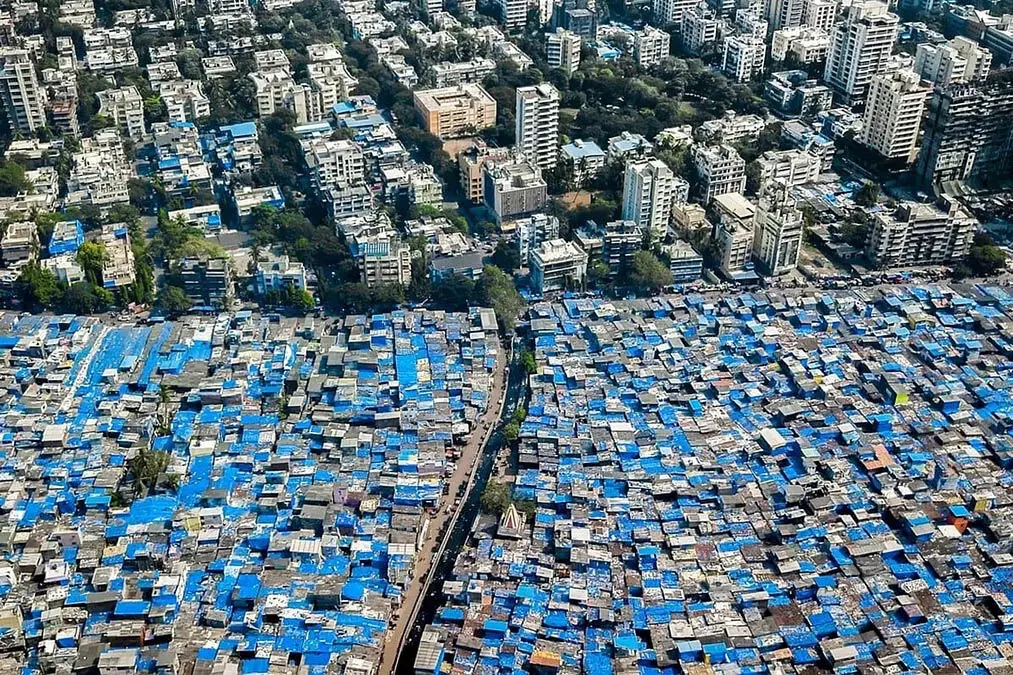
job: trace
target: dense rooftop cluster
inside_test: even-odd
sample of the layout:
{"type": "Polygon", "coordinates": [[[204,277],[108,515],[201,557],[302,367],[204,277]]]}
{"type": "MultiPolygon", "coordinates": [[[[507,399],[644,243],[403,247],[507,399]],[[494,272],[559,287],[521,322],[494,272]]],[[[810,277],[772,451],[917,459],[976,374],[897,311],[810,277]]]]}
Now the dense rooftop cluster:
{"type": "Polygon", "coordinates": [[[444,603],[421,640],[416,673],[703,673],[1006,672],[1013,649],[1012,448],[1009,438],[1013,297],[1000,288],[933,286],[816,294],[691,295],[624,302],[578,299],[533,305],[531,321],[537,367],[530,377],[531,396],[515,449],[511,502],[499,517],[481,516],[443,591],[444,603]]]}
{"type": "Polygon", "coordinates": [[[0,316],[0,362],[5,383],[0,431],[6,523],[0,532],[1,671],[33,673],[370,673],[376,668],[385,631],[415,570],[415,554],[460,448],[487,409],[498,356],[496,324],[487,309],[463,314],[415,311],[323,321],[274,321],[247,313],[153,325],[117,326],[78,317],[0,316]]]}

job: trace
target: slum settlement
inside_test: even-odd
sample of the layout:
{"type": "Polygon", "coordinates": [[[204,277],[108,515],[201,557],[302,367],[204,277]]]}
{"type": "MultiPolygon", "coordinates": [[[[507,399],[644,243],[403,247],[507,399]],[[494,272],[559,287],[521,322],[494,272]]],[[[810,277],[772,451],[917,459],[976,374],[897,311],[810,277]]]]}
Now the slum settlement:
{"type": "Polygon", "coordinates": [[[1009,674],[1013,652],[1013,445],[1009,436],[1013,374],[1013,297],[994,287],[865,288],[832,294],[691,295],[624,302],[578,299],[534,305],[530,322],[537,364],[509,475],[513,499],[499,515],[479,515],[431,625],[426,627],[414,665],[416,675],[516,673],[614,675],[845,673],[1009,674]]]}
{"type": "Polygon", "coordinates": [[[501,367],[495,318],[485,309],[463,314],[416,310],[330,320],[263,317],[247,312],[149,325],[109,326],[98,319],[0,314],[3,395],[0,434],[4,521],[0,531],[0,673],[192,673],[196,675],[370,673],[376,669],[383,637],[407,584],[418,574],[417,548],[443,496],[443,487],[463,444],[486,410],[495,369],[501,367]]]}

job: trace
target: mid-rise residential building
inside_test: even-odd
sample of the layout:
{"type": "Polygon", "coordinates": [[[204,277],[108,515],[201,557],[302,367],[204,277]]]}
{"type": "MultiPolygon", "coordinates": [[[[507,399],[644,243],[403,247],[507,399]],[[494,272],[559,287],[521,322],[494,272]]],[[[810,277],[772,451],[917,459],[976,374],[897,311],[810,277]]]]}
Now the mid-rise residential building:
{"type": "Polygon", "coordinates": [[[305,291],[308,287],[306,270],[303,263],[290,260],[287,255],[277,256],[269,253],[256,262],[256,271],[254,275],[254,285],[259,296],[271,291],[280,291],[291,288],[305,291]]]}
{"type": "Polygon", "coordinates": [[[573,182],[575,187],[583,187],[604,169],[606,158],[605,152],[593,141],[586,141],[579,139],[560,147],[561,159],[571,169],[573,182]]]}
{"type": "Polygon", "coordinates": [[[684,16],[686,12],[697,6],[700,0],[652,0],[652,10],[654,21],[658,26],[664,27],[670,24],[681,25],[684,16]]]}
{"type": "Polygon", "coordinates": [[[992,53],[975,42],[963,36],[959,36],[945,44],[918,43],[913,69],[924,79],[941,87],[945,87],[955,84],[982,81],[987,78],[992,62],[992,53]]]}
{"type": "Polygon", "coordinates": [[[647,25],[642,29],[635,32],[633,42],[634,52],[634,59],[640,68],[649,68],[658,64],[670,54],[670,45],[671,37],[666,31],[647,25]]]}
{"type": "Polygon", "coordinates": [[[879,267],[950,264],[963,259],[968,253],[978,224],[977,220],[956,203],[943,204],[944,209],[934,205],[911,202],[902,202],[893,213],[879,212],[873,215],[873,225],[866,252],[870,259],[879,267]]]}
{"type": "Polygon", "coordinates": [[[126,68],[136,68],[139,64],[138,56],[133,46],[131,30],[123,26],[111,28],[94,28],[85,30],[83,37],[86,52],[85,61],[88,70],[101,73],[112,72],[126,68]]]}
{"type": "Polygon", "coordinates": [[[196,80],[178,80],[180,81],[163,82],[159,87],[159,95],[166,110],[167,116],[170,121],[185,122],[195,122],[210,115],[210,101],[204,92],[201,83],[196,80]]]}
{"type": "Polygon", "coordinates": [[[756,220],[754,230],[753,253],[767,273],[776,276],[792,271],[797,267],[803,236],[803,216],[797,201],[791,193],[791,189],[785,182],[775,179],[762,186],[756,213],[756,220]]]}
{"type": "Polygon", "coordinates": [[[34,261],[38,258],[39,248],[38,227],[34,221],[21,221],[8,224],[0,241],[0,260],[6,268],[16,268],[34,261]]]}
{"type": "Polygon", "coordinates": [[[910,163],[914,158],[926,99],[931,87],[922,84],[919,74],[909,70],[897,70],[876,75],[872,81],[867,99],[863,126],[858,138],[859,142],[869,147],[887,159],[910,163]]]}
{"type": "Polygon", "coordinates": [[[516,149],[541,170],[551,170],[556,164],[559,152],[558,147],[559,91],[548,82],[516,89],[516,149]]]}
{"type": "Polygon", "coordinates": [[[103,287],[107,289],[118,289],[132,284],[136,279],[135,260],[126,223],[104,224],[97,239],[102,245],[105,251],[101,274],[103,287]]]}
{"type": "Polygon", "coordinates": [[[483,142],[475,145],[460,153],[458,157],[461,184],[469,201],[474,204],[481,204],[485,202],[485,186],[484,165],[488,162],[501,162],[508,159],[511,150],[504,148],[488,148],[483,142]]]}
{"type": "Polygon", "coordinates": [[[734,148],[726,144],[712,146],[696,145],[691,149],[691,155],[698,174],[701,180],[701,192],[703,203],[708,203],[717,195],[729,193],[744,193],[746,180],[745,169],[745,162],[734,148]]]}
{"type": "Polygon", "coordinates": [[[580,58],[582,39],[577,33],[558,27],[554,32],[546,33],[546,58],[548,65],[552,68],[558,68],[571,75],[576,71],[580,63],[580,58]]]}
{"type": "Polygon", "coordinates": [[[607,158],[608,162],[637,160],[649,157],[653,153],[654,145],[641,134],[628,131],[624,131],[617,136],[609,138],[607,148],[607,158]]]}
{"type": "Polygon", "coordinates": [[[89,138],[81,139],[81,150],[73,154],[71,173],[67,180],[67,193],[64,199],[64,206],[87,204],[102,207],[129,201],[128,183],[130,179],[135,177],[135,173],[124,152],[122,141],[118,130],[110,128],[97,131],[89,138]]]}
{"type": "Polygon", "coordinates": [[[716,238],[720,252],[720,269],[726,275],[733,278],[751,264],[756,210],[755,206],[740,193],[728,193],[715,197],[712,203],[717,214],[716,238]]]}
{"type": "Polygon", "coordinates": [[[963,84],[935,90],[928,101],[924,132],[915,169],[916,176],[925,189],[940,187],[946,190],[949,184],[963,181],[982,182],[1009,175],[1013,156],[1010,150],[1013,139],[1013,85],[1001,82],[990,84],[963,84]]]}
{"type": "Polygon", "coordinates": [[[496,102],[479,84],[462,84],[451,87],[416,91],[414,95],[415,106],[421,115],[426,129],[434,135],[443,138],[450,138],[466,135],[473,135],[482,130],[494,126],[496,121],[496,102]]]}
{"type": "Polygon", "coordinates": [[[729,36],[725,41],[722,62],[722,69],[725,74],[734,81],[744,83],[762,74],[765,66],[765,60],[766,44],[763,38],[751,35],[729,36]]]}
{"type": "Polygon", "coordinates": [[[537,292],[542,293],[570,288],[582,288],[585,278],[588,259],[587,253],[575,243],[561,239],[553,239],[543,243],[531,253],[531,282],[537,292]]]}
{"type": "Polygon", "coordinates": [[[749,35],[766,40],[769,30],[769,26],[767,21],[759,10],[755,8],[741,9],[736,12],[734,25],[740,35],[749,35]]]}
{"type": "Polygon", "coordinates": [[[350,245],[351,252],[357,263],[362,282],[371,288],[383,285],[399,285],[406,286],[411,282],[411,250],[408,244],[394,237],[367,238],[362,240],[353,239],[350,245]]]}
{"type": "Polygon", "coordinates": [[[701,277],[703,270],[703,258],[688,241],[676,240],[674,242],[662,246],[662,251],[668,258],[673,283],[689,283],[697,280],[701,277]]]}
{"type": "Polygon", "coordinates": [[[508,31],[514,31],[523,29],[526,25],[528,8],[528,2],[525,0],[496,0],[496,5],[499,10],[501,20],[508,31]]]}
{"type": "Polygon", "coordinates": [[[169,211],[168,216],[170,222],[180,218],[186,225],[197,228],[206,233],[213,232],[222,228],[221,208],[218,203],[169,211]]]}
{"type": "Polygon", "coordinates": [[[634,222],[653,241],[659,241],[667,236],[672,212],[674,185],[674,173],[660,158],[643,161],[632,161],[627,164],[624,176],[624,184],[622,208],[622,219],[634,222]]]}
{"type": "Polygon", "coordinates": [[[59,281],[69,286],[86,280],[86,276],[83,269],[77,261],[75,256],[71,254],[63,254],[46,258],[39,261],[42,268],[47,270],[53,274],[59,281]]]}
{"type": "Polygon", "coordinates": [[[793,70],[773,73],[764,86],[764,97],[775,113],[786,118],[812,119],[822,110],[829,109],[832,105],[832,93],[829,88],[808,77],[807,71],[793,70]]]}
{"type": "Polygon", "coordinates": [[[179,261],[178,270],[185,293],[195,307],[214,309],[225,307],[232,295],[232,277],[228,258],[188,257],[179,261]]]}
{"type": "Polygon", "coordinates": [[[757,138],[767,124],[764,118],[754,114],[738,114],[731,110],[727,110],[720,118],[709,120],[699,125],[696,132],[701,138],[713,144],[718,143],[733,143],[743,140],[757,138]]]}
{"type": "Polygon", "coordinates": [[[232,200],[235,211],[240,221],[248,221],[255,208],[261,206],[268,206],[278,209],[284,208],[285,202],[284,196],[278,186],[270,186],[258,188],[246,186],[241,186],[233,189],[232,200]]]}
{"type": "Polygon", "coordinates": [[[483,166],[485,184],[484,191],[485,204],[494,214],[498,222],[533,213],[544,207],[547,197],[547,185],[538,167],[524,157],[495,163],[488,162],[483,166]]]}
{"type": "Polygon", "coordinates": [[[839,5],[839,0],[803,0],[803,12],[802,23],[806,26],[813,28],[828,34],[831,32],[835,22],[839,5]]]}
{"type": "Polygon", "coordinates": [[[298,124],[302,124],[323,119],[323,112],[320,108],[320,98],[309,83],[296,83],[290,74],[279,68],[273,68],[268,70],[251,72],[248,76],[256,88],[256,104],[258,117],[268,116],[284,108],[293,113],[298,124]]]}
{"type": "Polygon", "coordinates": [[[313,186],[319,190],[330,186],[356,184],[363,181],[365,173],[365,162],[362,148],[356,143],[350,140],[330,140],[326,138],[312,138],[301,142],[305,160],[313,186]]]}
{"type": "Polygon", "coordinates": [[[681,34],[683,49],[690,54],[701,56],[710,46],[716,45],[721,35],[721,29],[722,21],[702,3],[700,3],[683,14],[681,34]]]}
{"type": "Polygon", "coordinates": [[[99,114],[108,118],[125,135],[135,141],[142,139],[146,133],[143,100],[135,86],[131,85],[117,89],[109,89],[98,92],[97,96],[99,101],[99,114]]]}
{"type": "Polygon", "coordinates": [[[604,232],[601,237],[602,243],[602,257],[608,269],[608,276],[613,279],[630,266],[636,253],[643,249],[644,241],[644,231],[636,222],[629,220],[618,220],[606,223],[604,232]]]}
{"type": "Polygon", "coordinates": [[[495,61],[487,58],[476,58],[471,60],[462,62],[446,62],[435,64],[432,68],[434,83],[437,88],[441,88],[471,83],[479,83],[495,70],[495,61]]]}
{"type": "Polygon", "coordinates": [[[52,256],[75,253],[84,242],[84,235],[83,224],[78,220],[58,221],[54,226],[47,247],[48,254],[52,256]]]}
{"type": "Polygon", "coordinates": [[[843,20],[836,25],[831,35],[831,44],[824,72],[824,80],[842,100],[851,103],[863,100],[874,75],[883,72],[891,55],[899,21],[898,16],[890,12],[886,3],[875,0],[857,0],[844,10],[843,20]]]}
{"type": "Polygon", "coordinates": [[[0,49],[0,95],[10,131],[32,134],[46,125],[45,92],[39,85],[35,68],[27,50],[8,48],[0,49]]]}
{"type": "Polygon", "coordinates": [[[769,151],[763,154],[758,160],[760,171],[760,185],[774,179],[782,180],[788,185],[792,187],[816,182],[821,171],[821,162],[819,157],[800,149],[791,149],[782,151],[769,151]]]}
{"type": "Polygon", "coordinates": [[[830,48],[830,33],[821,29],[805,26],[795,26],[774,31],[770,39],[770,47],[771,59],[776,63],[784,62],[790,55],[798,65],[819,63],[826,59],[830,48]]]}
{"type": "Polygon", "coordinates": [[[531,252],[537,249],[543,242],[558,238],[560,227],[559,220],[554,216],[536,213],[530,216],[513,221],[514,229],[514,238],[522,265],[529,265],[531,252]]]}
{"type": "Polygon", "coordinates": [[[765,0],[765,16],[771,31],[797,26],[803,24],[804,0],[765,0]]]}

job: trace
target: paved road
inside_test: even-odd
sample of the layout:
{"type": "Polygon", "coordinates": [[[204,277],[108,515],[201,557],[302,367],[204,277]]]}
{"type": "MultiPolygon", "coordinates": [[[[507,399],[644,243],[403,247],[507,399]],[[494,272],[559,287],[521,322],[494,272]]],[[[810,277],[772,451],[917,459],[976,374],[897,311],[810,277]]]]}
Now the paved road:
{"type": "Polygon", "coordinates": [[[412,579],[404,594],[400,608],[393,618],[393,626],[386,632],[379,668],[380,675],[391,675],[396,664],[398,652],[403,646],[404,637],[411,628],[424,592],[429,573],[442,542],[444,526],[454,518],[467,500],[467,494],[461,496],[459,505],[448,513],[446,507],[453,504],[461,487],[469,484],[472,473],[476,469],[481,452],[497,423],[502,407],[506,384],[505,368],[508,357],[507,350],[501,346],[498,355],[487,409],[463,450],[454,472],[448,481],[449,489],[441,501],[438,513],[430,519],[424,542],[416,556],[412,579]]]}

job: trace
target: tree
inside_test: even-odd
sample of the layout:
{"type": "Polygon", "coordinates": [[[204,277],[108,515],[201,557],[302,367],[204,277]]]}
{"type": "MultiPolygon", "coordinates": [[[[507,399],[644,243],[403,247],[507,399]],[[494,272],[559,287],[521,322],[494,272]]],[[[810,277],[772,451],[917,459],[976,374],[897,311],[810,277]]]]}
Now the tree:
{"type": "Polygon", "coordinates": [[[19,281],[21,289],[21,297],[26,308],[36,311],[53,307],[59,300],[63,294],[63,290],[56,276],[48,270],[42,268],[36,263],[30,263],[23,268],[19,281]]]}
{"type": "Polygon", "coordinates": [[[134,479],[134,490],[145,496],[154,485],[158,478],[168,467],[171,459],[168,453],[161,451],[156,451],[142,446],[139,451],[130,462],[130,471],[134,479]]]}
{"type": "Polygon", "coordinates": [[[498,515],[503,513],[511,503],[511,498],[512,490],[509,484],[497,482],[489,482],[480,497],[480,506],[483,512],[491,514],[498,515]]]}
{"type": "Polygon", "coordinates": [[[671,271],[657,256],[650,252],[642,250],[634,254],[628,273],[628,282],[639,291],[657,292],[666,285],[671,284],[671,271]]]}
{"type": "Polygon", "coordinates": [[[1004,268],[1006,263],[1006,255],[1002,249],[994,245],[992,239],[985,233],[979,233],[974,236],[972,245],[964,263],[972,276],[991,277],[1004,268]]]}
{"type": "Polygon", "coordinates": [[[875,205],[878,201],[880,193],[880,186],[870,181],[865,181],[861,187],[854,193],[853,200],[856,205],[869,207],[875,205]]]}
{"type": "Polygon", "coordinates": [[[520,362],[522,367],[527,374],[534,374],[537,370],[537,365],[535,357],[531,350],[525,349],[520,353],[520,362]]]}
{"type": "Polygon", "coordinates": [[[491,259],[492,264],[498,267],[509,274],[521,266],[520,254],[518,248],[510,242],[502,239],[497,245],[491,259]]]}
{"type": "Polygon", "coordinates": [[[84,315],[102,311],[110,305],[112,300],[111,295],[104,289],[85,282],[79,282],[70,286],[61,298],[59,306],[62,311],[84,315]]]}
{"type": "Polygon", "coordinates": [[[504,437],[509,443],[517,439],[519,435],[519,425],[515,421],[511,421],[505,425],[504,430],[504,437]]]}
{"type": "Polygon", "coordinates": [[[15,162],[10,161],[0,164],[0,197],[14,197],[22,193],[30,192],[34,187],[31,181],[27,178],[24,166],[15,162]]]}
{"type": "Polygon", "coordinates": [[[86,241],[79,248],[76,255],[76,259],[84,272],[86,278],[91,285],[101,286],[102,273],[103,267],[107,260],[107,253],[105,247],[101,242],[91,241],[86,241]]]}
{"type": "Polygon", "coordinates": [[[515,326],[517,317],[525,304],[523,299],[518,292],[511,278],[495,265],[485,265],[483,275],[476,288],[479,301],[482,305],[490,307],[494,310],[500,324],[507,330],[512,330],[515,326]]]}
{"type": "Polygon", "coordinates": [[[177,286],[167,285],[160,290],[157,297],[156,304],[167,314],[171,316],[186,313],[190,308],[192,303],[183,289],[177,286]]]}

